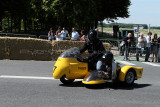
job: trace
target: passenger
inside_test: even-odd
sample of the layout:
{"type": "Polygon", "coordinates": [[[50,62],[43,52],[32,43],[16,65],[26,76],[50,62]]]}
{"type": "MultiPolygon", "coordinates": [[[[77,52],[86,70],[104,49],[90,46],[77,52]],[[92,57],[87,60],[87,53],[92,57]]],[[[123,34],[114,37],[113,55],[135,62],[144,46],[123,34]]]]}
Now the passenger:
{"type": "Polygon", "coordinates": [[[89,56],[82,59],[81,61],[85,62],[89,62],[88,63],[89,70],[93,70],[97,69],[97,70],[101,69],[102,63],[102,58],[103,54],[105,51],[105,49],[102,43],[97,37],[97,32],[94,30],[90,30],[88,35],[88,39],[86,40],[84,45],[80,50],[80,52],[81,54],[87,50],[88,50],[89,54],[89,56]]]}
{"type": "Polygon", "coordinates": [[[110,79],[112,79],[112,66],[113,58],[113,54],[109,51],[107,51],[102,57],[102,64],[100,69],[99,69],[103,78],[110,79]]]}

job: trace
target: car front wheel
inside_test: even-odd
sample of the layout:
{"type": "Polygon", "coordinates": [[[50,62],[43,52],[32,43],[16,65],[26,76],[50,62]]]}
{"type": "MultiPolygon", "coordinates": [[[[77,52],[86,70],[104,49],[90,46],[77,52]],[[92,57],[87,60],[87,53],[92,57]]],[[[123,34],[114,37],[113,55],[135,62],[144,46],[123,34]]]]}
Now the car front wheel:
{"type": "Polygon", "coordinates": [[[128,85],[132,85],[134,82],[135,78],[135,74],[133,70],[129,70],[126,75],[125,78],[125,83],[128,85]]]}
{"type": "Polygon", "coordinates": [[[65,75],[61,77],[60,80],[63,84],[68,84],[66,85],[71,84],[72,84],[75,79],[67,79],[65,75]]]}

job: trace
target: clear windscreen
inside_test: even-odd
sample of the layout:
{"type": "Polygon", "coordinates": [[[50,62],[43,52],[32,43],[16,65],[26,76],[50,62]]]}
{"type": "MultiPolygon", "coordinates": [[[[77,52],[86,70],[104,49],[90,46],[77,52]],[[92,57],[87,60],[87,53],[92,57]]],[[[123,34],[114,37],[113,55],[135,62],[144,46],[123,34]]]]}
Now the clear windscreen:
{"type": "Polygon", "coordinates": [[[72,47],[74,48],[71,48],[67,50],[60,55],[61,58],[76,58],[80,56],[80,50],[76,47],[72,47]]]}

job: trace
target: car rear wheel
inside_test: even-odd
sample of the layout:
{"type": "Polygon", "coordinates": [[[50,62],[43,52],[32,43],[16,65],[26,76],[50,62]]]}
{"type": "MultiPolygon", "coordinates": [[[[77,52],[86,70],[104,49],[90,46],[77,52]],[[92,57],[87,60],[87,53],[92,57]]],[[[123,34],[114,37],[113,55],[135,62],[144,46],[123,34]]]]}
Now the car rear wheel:
{"type": "Polygon", "coordinates": [[[63,75],[60,79],[60,81],[64,84],[68,84],[66,85],[71,84],[72,84],[75,79],[67,79],[65,75],[63,75]]]}
{"type": "Polygon", "coordinates": [[[128,85],[132,85],[134,82],[135,78],[135,74],[133,70],[129,70],[126,75],[125,78],[125,83],[128,85]]]}

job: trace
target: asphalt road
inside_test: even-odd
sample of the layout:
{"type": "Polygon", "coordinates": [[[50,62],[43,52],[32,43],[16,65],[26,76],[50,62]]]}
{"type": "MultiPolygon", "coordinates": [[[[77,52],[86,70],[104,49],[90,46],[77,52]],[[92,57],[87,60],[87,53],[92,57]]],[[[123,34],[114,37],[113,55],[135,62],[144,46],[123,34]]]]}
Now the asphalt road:
{"type": "Polygon", "coordinates": [[[160,66],[154,66],[142,63],[143,62],[130,61],[137,66],[144,67],[144,70],[142,79],[135,81],[135,85],[131,87],[127,87],[123,85],[118,85],[114,86],[107,84],[102,88],[98,88],[88,89],[82,84],[80,80],[76,81],[73,85],[69,86],[65,86],[58,80],[54,80],[52,77],[52,68],[55,62],[39,61],[5,61],[1,60],[0,63],[0,107],[159,107],[160,103],[160,66]]]}

